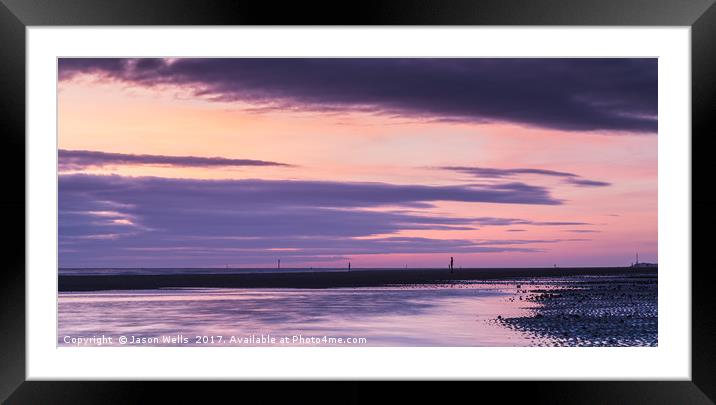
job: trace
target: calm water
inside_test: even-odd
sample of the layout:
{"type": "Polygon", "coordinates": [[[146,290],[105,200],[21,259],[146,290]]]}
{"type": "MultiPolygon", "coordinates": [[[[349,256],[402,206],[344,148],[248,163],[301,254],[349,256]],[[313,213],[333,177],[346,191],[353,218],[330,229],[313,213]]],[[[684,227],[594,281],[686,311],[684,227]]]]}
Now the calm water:
{"type": "MultiPolygon", "coordinates": [[[[77,346],[78,338],[111,337],[111,342],[103,341],[102,345],[121,345],[118,340],[123,335],[129,347],[133,339],[143,346],[298,346],[315,345],[338,346],[522,346],[530,344],[527,335],[491,322],[496,316],[525,316],[529,311],[529,304],[511,301],[514,284],[484,283],[472,284],[310,290],[294,289],[173,289],[138,291],[107,291],[84,293],[59,293],[58,346],[77,346]],[[167,341],[178,334],[182,343],[167,341]],[[337,338],[352,340],[347,343],[337,343],[337,338]],[[276,341],[261,342],[262,336],[276,341]]],[[[86,344],[79,340],[82,346],[96,346],[98,341],[90,341],[86,344]]]]}

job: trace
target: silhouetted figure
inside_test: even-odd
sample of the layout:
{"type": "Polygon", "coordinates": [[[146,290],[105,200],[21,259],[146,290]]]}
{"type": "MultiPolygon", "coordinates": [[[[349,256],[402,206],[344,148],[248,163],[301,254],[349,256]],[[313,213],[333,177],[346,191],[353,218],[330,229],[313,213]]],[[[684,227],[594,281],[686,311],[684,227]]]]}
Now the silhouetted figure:
{"type": "Polygon", "coordinates": [[[351,264],[349,261],[348,266],[348,270],[350,273],[351,268],[351,264]]]}
{"type": "Polygon", "coordinates": [[[453,273],[454,258],[452,256],[450,259],[450,273],[453,273]]]}
{"type": "Polygon", "coordinates": [[[279,271],[281,267],[281,261],[282,260],[278,259],[278,267],[279,271]]]}

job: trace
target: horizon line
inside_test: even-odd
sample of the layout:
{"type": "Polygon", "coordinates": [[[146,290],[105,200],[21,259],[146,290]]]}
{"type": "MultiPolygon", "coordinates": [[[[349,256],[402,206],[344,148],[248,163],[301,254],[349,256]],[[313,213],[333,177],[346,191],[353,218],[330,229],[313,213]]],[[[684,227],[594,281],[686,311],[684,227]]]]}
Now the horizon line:
{"type": "MultiPolygon", "coordinates": [[[[290,270],[301,269],[314,270],[318,269],[331,270],[348,270],[348,267],[318,267],[314,266],[304,267],[223,267],[218,266],[204,267],[179,267],[171,266],[169,267],[58,267],[58,270],[81,270],[104,269],[108,270],[141,269],[213,269],[234,270],[249,269],[254,270],[258,269],[275,270],[290,270]]],[[[631,268],[631,265],[618,265],[610,266],[588,265],[570,265],[564,266],[506,266],[502,267],[498,266],[482,267],[456,267],[455,269],[469,270],[490,269],[524,269],[531,268],[538,269],[543,268],[547,269],[562,268],[631,268]]],[[[449,270],[449,267],[350,267],[351,270],[363,269],[364,270],[371,270],[375,269],[384,270],[403,270],[407,269],[412,270],[439,270],[444,269],[449,270]]],[[[657,263],[648,263],[651,264],[659,264],[657,263]]]]}

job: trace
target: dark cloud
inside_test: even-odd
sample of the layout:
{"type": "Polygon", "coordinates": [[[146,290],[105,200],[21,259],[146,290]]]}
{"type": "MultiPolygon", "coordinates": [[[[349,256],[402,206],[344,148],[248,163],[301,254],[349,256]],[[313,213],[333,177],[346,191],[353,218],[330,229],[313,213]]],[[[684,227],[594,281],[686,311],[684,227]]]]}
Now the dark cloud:
{"type": "Polygon", "coordinates": [[[585,187],[602,187],[609,186],[612,184],[611,183],[600,181],[591,180],[578,178],[570,178],[566,180],[568,182],[575,185],[585,187]]]}
{"type": "Polygon", "coordinates": [[[245,159],[234,159],[219,157],[175,156],[139,154],[110,153],[106,152],[82,150],[64,150],[60,149],[58,153],[58,162],[60,171],[84,169],[90,167],[96,167],[126,165],[154,165],[184,167],[230,167],[253,166],[291,166],[287,164],[268,161],[245,159]]]}
{"type": "Polygon", "coordinates": [[[167,264],[186,259],[185,265],[272,262],[276,256],[305,260],[315,257],[347,257],[351,255],[379,253],[439,253],[518,252],[533,251],[532,247],[521,247],[525,242],[491,244],[487,241],[452,240],[406,237],[385,237],[406,230],[474,230],[482,223],[543,223],[514,219],[451,217],[410,211],[414,207],[428,207],[435,201],[489,202],[523,204],[558,204],[545,190],[518,183],[511,183],[480,188],[456,186],[447,187],[400,185],[381,183],[349,183],[305,181],[233,180],[208,180],[66,174],[59,176],[59,241],[61,266],[126,265],[141,265],[142,261],[167,264]]]}
{"type": "Polygon", "coordinates": [[[621,131],[656,134],[657,130],[657,59],[600,58],[560,59],[374,59],[370,58],[282,59],[278,58],[210,59],[92,59],[60,58],[59,63],[60,80],[67,80],[80,73],[91,73],[144,86],[175,85],[192,87],[196,95],[220,101],[248,101],[260,109],[292,109],[328,111],[358,110],[439,120],[477,122],[512,122],[524,125],[572,131],[621,131]]]}
{"type": "Polygon", "coordinates": [[[562,177],[578,177],[577,175],[572,173],[549,170],[539,169],[520,168],[508,169],[477,167],[451,166],[440,167],[445,170],[451,170],[470,174],[480,178],[500,178],[511,177],[523,174],[529,174],[562,177]]]}
{"type": "Polygon", "coordinates": [[[585,179],[574,173],[564,172],[551,170],[527,168],[516,168],[506,169],[477,167],[455,166],[444,166],[439,169],[454,171],[471,175],[481,179],[500,179],[513,177],[521,175],[536,175],[563,178],[565,182],[582,187],[603,187],[610,186],[611,183],[600,181],[585,179]]]}

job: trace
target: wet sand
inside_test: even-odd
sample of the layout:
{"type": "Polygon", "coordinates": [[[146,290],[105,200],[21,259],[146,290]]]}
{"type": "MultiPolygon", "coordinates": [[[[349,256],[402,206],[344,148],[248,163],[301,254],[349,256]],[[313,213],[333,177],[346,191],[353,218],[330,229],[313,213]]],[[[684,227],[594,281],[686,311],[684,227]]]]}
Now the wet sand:
{"type": "MultiPolygon", "coordinates": [[[[58,288],[60,292],[79,291],[124,290],[140,290],[166,288],[345,288],[421,284],[436,284],[475,280],[500,280],[572,276],[609,276],[631,274],[638,270],[622,267],[610,268],[518,268],[480,269],[455,269],[453,273],[446,269],[379,269],[343,271],[316,271],[277,273],[212,274],[120,275],[59,275],[58,280],[58,288]]],[[[651,274],[656,279],[657,269],[639,269],[638,274],[651,274]]]]}
{"type": "Polygon", "coordinates": [[[532,315],[512,318],[499,316],[493,322],[527,334],[535,346],[658,346],[657,276],[655,272],[639,270],[639,274],[629,273],[619,275],[596,277],[578,277],[574,280],[565,284],[559,283],[548,287],[532,288],[528,285],[516,285],[515,295],[510,300],[522,300],[532,311],[532,315]]]}

